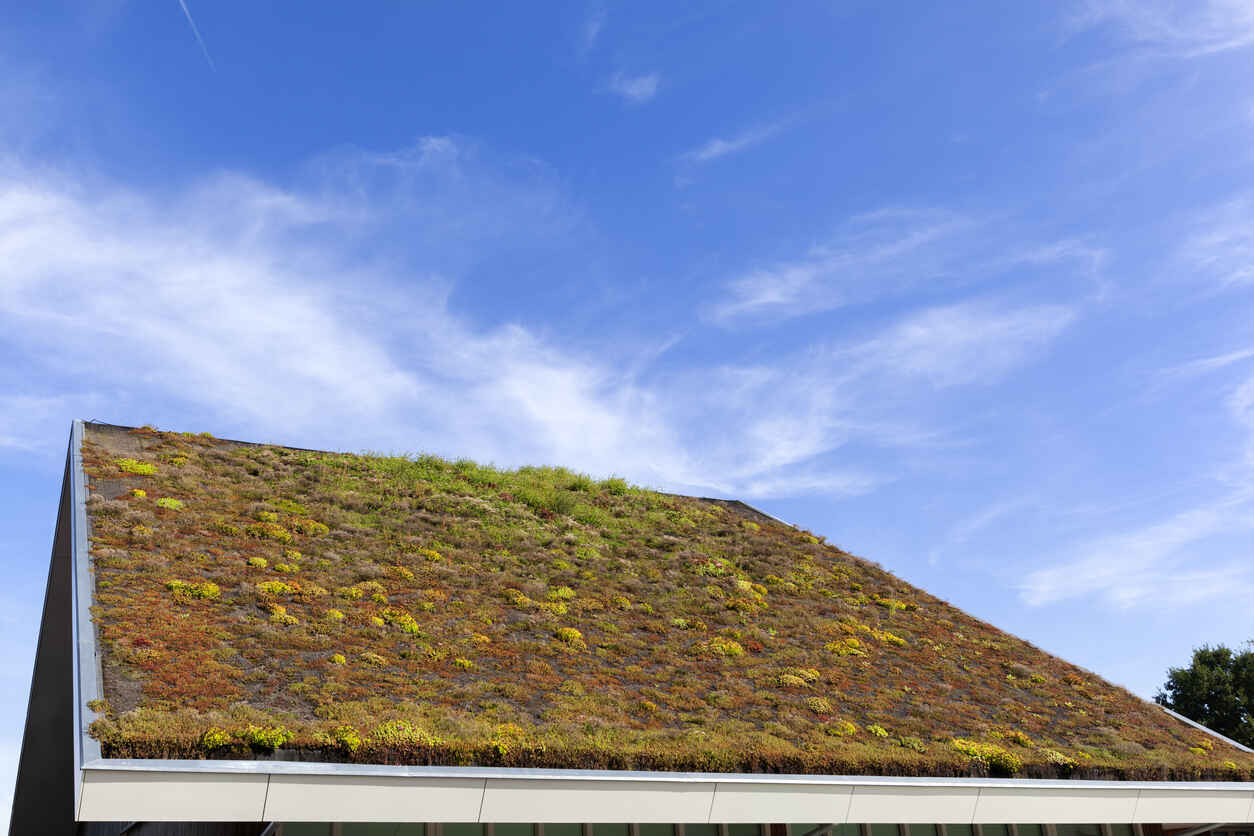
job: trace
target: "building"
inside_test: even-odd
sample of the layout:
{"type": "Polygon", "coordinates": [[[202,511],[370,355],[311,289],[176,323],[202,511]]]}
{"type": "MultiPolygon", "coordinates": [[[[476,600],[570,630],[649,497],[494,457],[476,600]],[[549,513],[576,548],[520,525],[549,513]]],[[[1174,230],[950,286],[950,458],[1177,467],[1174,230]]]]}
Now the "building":
{"type": "Polygon", "coordinates": [[[979,621],[869,563],[737,502],[666,495],[547,467],[502,472],[464,461],[337,454],[76,421],[71,433],[10,833],[424,834],[447,836],[1152,836],[1169,832],[1249,834],[1254,816],[1254,752],[979,621]]]}

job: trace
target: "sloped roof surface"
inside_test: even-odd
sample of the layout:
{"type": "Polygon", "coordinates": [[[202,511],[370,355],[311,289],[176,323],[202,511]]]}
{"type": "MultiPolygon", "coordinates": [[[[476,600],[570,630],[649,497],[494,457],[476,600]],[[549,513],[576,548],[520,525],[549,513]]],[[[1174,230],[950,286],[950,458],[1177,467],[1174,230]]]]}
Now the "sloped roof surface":
{"type": "Polygon", "coordinates": [[[740,505],[658,493],[546,467],[504,472],[465,461],[327,453],[216,440],[209,436],[87,424],[83,448],[105,698],[92,730],[107,756],[201,758],[275,757],[368,762],[741,772],[1247,780],[1254,771],[1254,757],[1189,727],[1129,693],[965,614],[870,563],[740,505]]]}

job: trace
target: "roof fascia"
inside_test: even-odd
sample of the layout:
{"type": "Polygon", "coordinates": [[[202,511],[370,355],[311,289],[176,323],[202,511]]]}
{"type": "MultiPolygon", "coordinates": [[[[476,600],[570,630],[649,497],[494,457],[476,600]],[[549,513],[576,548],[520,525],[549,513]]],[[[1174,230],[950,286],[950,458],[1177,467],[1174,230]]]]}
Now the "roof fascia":
{"type": "Polygon", "coordinates": [[[107,760],[86,764],[79,820],[235,821],[653,822],[725,823],[799,820],[841,823],[935,822],[1148,823],[1206,820],[1244,821],[1254,819],[1254,782],[1125,782],[1109,781],[629,772],[458,767],[413,767],[259,761],[107,760]]]}
{"type": "Polygon", "coordinates": [[[70,461],[69,475],[71,507],[70,511],[72,572],[73,667],[75,684],[74,695],[75,759],[80,765],[102,759],[100,744],[88,734],[89,726],[99,715],[88,707],[89,702],[102,698],[100,662],[95,628],[91,615],[94,593],[89,545],[90,525],[86,509],[87,481],[82,462],[84,422],[77,418],[71,426],[70,461]]]}

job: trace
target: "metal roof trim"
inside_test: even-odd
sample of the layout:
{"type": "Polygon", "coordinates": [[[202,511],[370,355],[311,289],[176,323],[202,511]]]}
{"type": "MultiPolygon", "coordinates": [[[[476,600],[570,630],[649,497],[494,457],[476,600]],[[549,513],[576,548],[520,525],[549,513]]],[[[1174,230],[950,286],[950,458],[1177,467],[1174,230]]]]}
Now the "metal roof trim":
{"type": "Polygon", "coordinates": [[[1164,706],[1158,706],[1165,712],[1171,716],[1220,740],[1242,751],[1249,753],[1254,753],[1254,749],[1246,746],[1207,727],[1164,706]]]}
{"type": "Polygon", "coordinates": [[[630,781],[646,783],[730,783],[784,785],[793,784],[854,786],[988,788],[1021,788],[1069,790],[1092,789],[1199,791],[1254,791],[1254,782],[1113,781],[1109,780],[879,776],[754,773],[712,773],[485,767],[416,766],[298,761],[155,759],[121,759],[101,758],[82,764],[85,770],[149,772],[181,772],[360,777],[380,777],[430,779],[505,779],[583,781],[630,781]]]}

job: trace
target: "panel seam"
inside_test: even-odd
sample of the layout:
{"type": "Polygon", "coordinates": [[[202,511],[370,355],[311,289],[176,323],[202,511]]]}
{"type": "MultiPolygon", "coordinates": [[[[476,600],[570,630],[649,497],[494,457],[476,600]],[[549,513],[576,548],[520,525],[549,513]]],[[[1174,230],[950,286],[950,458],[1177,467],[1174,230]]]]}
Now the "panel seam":
{"type": "Polygon", "coordinates": [[[716,798],[719,787],[719,783],[715,781],[711,795],[710,802],[708,810],[706,823],[712,823],[713,820],[712,816],[716,798]]]}
{"type": "Polygon", "coordinates": [[[269,793],[272,775],[267,774],[266,786],[263,798],[263,808],[262,806],[260,821],[267,822],[269,793]]]}
{"type": "Polygon", "coordinates": [[[857,787],[851,786],[847,795],[847,800],[841,821],[842,824],[849,822],[849,817],[852,806],[853,795],[857,787]]]}
{"type": "Polygon", "coordinates": [[[477,815],[476,821],[482,823],[483,819],[482,815],[486,797],[486,791],[488,779],[484,778],[482,787],[480,803],[477,815]]]}
{"type": "Polygon", "coordinates": [[[83,800],[85,793],[85,788],[87,780],[86,776],[81,768],[76,767],[79,774],[78,789],[78,796],[75,806],[75,821],[79,823],[82,819],[82,812],[83,800]]]}

